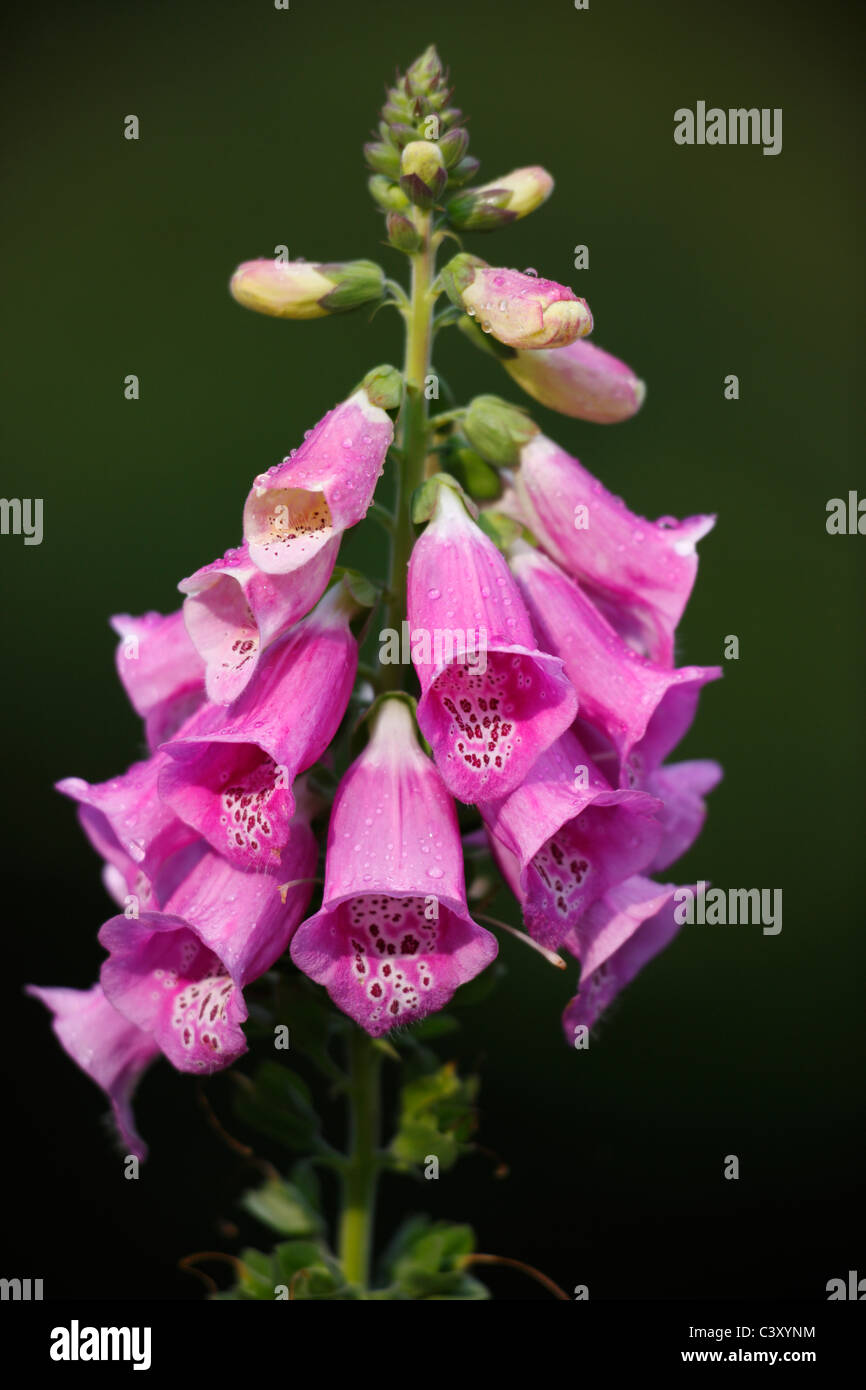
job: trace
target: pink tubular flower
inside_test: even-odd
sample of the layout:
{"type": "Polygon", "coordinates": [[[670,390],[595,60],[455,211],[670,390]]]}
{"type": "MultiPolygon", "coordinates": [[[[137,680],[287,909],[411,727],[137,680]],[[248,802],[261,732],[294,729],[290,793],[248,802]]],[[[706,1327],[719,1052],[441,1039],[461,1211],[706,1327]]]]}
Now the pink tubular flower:
{"type": "Polygon", "coordinates": [[[329,583],[339,548],[339,537],[332,537],[299,572],[288,575],[267,575],[251,560],[247,544],[227,552],[223,558],[205,566],[178,586],[186,595],[183,611],[188,634],[206,665],[206,683],[209,700],[226,705],[238,697],[250,681],[262,652],[315,605],[329,583]]]}
{"type": "Polygon", "coordinates": [[[626,645],[587,595],[547,557],[522,541],[512,548],[512,567],[527,603],[535,627],[546,648],[560,656],[577,693],[581,717],[601,733],[615,748],[620,764],[620,778],[641,784],[645,768],[658,766],[691,726],[702,685],[721,676],[720,668],[684,667],[676,670],[652,664],[626,645]]]}
{"type": "Polygon", "coordinates": [[[617,883],[648,866],[657,852],[662,828],[654,817],[662,803],[640,791],[612,790],[575,736],[569,731],[539,757],[522,784],[508,798],[480,806],[495,857],[521,906],[528,932],[545,947],[556,949],[587,907],[617,883]]]}
{"type": "Polygon", "coordinates": [[[645,385],[626,364],[592,343],[578,339],[567,346],[541,351],[520,352],[502,363],[512,378],[536,401],[567,416],[603,424],[618,422],[632,417],[642,405],[645,395],[645,385]]]}
{"type": "Polygon", "coordinates": [[[186,630],[182,609],[166,616],[152,611],[137,618],[126,613],[111,618],[111,625],[121,639],[116,650],[116,663],[118,674],[134,709],[144,719],[149,748],[153,751],[159,743],[170,737],[205,699],[205,667],[186,630]]]}
{"type": "Polygon", "coordinates": [[[143,912],[138,919],[119,915],[104,923],[98,939],[110,953],[101,970],[101,983],[107,999],[133,1025],[151,1038],[172,1064],[181,1071],[211,1072],[228,1066],[247,1049],[241,1026],[248,1015],[241,990],[271,967],[285,949],[309,902],[313,885],[307,881],[315,871],[318,847],[303,813],[299,812],[278,866],[270,873],[244,873],[211,851],[204,852],[195,868],[172,895],[163,912],[143,912]]]}
{"type": "Polygon", "coordinates": [[[450,299],[478,321],[484,331],[489,332],[499,341],[517,350],[536,350],[562,347],[592,332],[593,320],[588,305],[569,288],[550,280],[504,268],[492,267],[476,257],[461,252],[441,272],[442,283],[450,299]]]}
{"type": "Polygon", "coordinates": [[[417,720],[432,749],[442,776],[451,793],[465,802],[489,801],[507,795],[520,783],[536,759],[572,722],[578,703],[558,657],[539,651],[526,610],[506,563],[494,544],[475,524],[451,486],[440,485],[433,517],[413,549],[409,568],[408,603],[412,658],[423,691],[417,720]],[[464,650],[448,658],[447,636],[463,640],[464,650]]]}
{"type": "Polygon", "coordinates": [[[94,984],[89,990],[28,986],[26,992],[43,1003],[53,1014],[53,1031],[67,1054],[105,1093],[110,1101],[119,1139],[124,1151],[144,1160],[148,1150],[136,1130],[131,1104],[137,1084],[142,1074],[158,1054],[159,1049],[151,1037],[132,1024],[107,1001],[99,984],[94,984]]]}
{"type": "Polygon", "coordinates": [[[679,927],[674,917],[675,885],[660,885],[640,876],[634,876],[610,889],[605,897],[592,906],[564,944],[582,962],[579,989],[564,1011],[563,1026],[568,1043],[574,1044],[577,1028],[591,1029],[613,999],[677,934],[679,927]]]}
{"type": "Polygon", "coordinates": [[[540,433],[521,450],[521,465],[516,477],[517,494],[527,516],[527,522],[546,551],[591,592],[616,630],[641,653],[665,665],[672,665],[674,633],[692,589],[697,570],[696,542],[709,532],[715,520],[714,516],[695,516],[680,522],[668,517],[652,523],[630,512],[619,498],[613,497],[579,462],[540,433]]]}
{"type": "Polygon", "coordinates": [[[195,831],[178,817],[158,794],[159,774],[169,761],[164,753],[157,752],[148,759],[135,764],[123,775],[100,784],[90,784],[79,778],[66,778],[56,784],[58,790],[79,803],[79,821],[91,844],[115,871],[110,890],[117,893],[121,882],[144,904],[160,906],[184,869],[188,849],[197,837],[195,831]]]}
{"type": "Polygon", "coordinates": [[[329,830],[323,903],[320,911],[299,927],[290,947],[294,963],[315,981],[325,986],[334,1002],[373,1036],[380,1036],[396,1025],[416,1020],[445,1006],[457,988],[483,970],[497,954],[496,938],[471,920],[465,898],[461,846],[454,806],[433,763],[419,749],[409,706],[399,697],[386,699],[376,714],[371,741],[343,778],[334,801],[329,830]]]}
{"type": "Polygon", "coordinates": [[[361,520],[368,510],[393,436],[393,425],[386,411],[373,403],[363,387],[324,416],[296,451],[282,462],[255,480],[244,508],[244,531],[253,563],[268,574],[281,575],[300,569],[341,533],[361,520]]]}
{"type": "Polygon", "coordinates": [[[326,751],[345,713],[357,668],[357,645],[348,625],[357,608],[342,583],[334,586],[311,614],[267,651],[251,684],[227,710],[206,705],[163,749],[164,763],[158,790],[168,808],[241,868],[262,868],[278,858],[286,840],[294,806],[292,784],[297,774],[310,767],[326,751]]]}

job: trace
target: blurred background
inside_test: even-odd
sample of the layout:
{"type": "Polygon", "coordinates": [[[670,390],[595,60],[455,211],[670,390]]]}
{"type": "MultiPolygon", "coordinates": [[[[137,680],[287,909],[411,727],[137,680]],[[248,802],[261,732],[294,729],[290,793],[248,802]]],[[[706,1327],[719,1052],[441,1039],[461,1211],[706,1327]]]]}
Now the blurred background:
{"type": "MultiPolygon", "coordinates": [[[[360,151],[392,75],[433,40],[450,67],[484,180],[536,161],[557,177],[549,205],[504,233],[466,238],[467,250],[571,284],[595,312],[595,341],[630,363],[649,385],[646,406],[631,423],[603,428],[534,411],[539,422],[642,515],[718,512],[680,635],[682,662],[725,665],[725,680],[709,688],[681,755],[718,757],[726,769],[701,840],[670,876],[784,890],[784,929],[688,927],[619,1000],[585,1053],[565,1046],[559,1016],[575,984],[508,939],[506,980],[439,1049],[483,1070],[480,1142],[495,1154],[466,1159],[436,1184],[389,1180],[382,1203],[381,1235],[414,1207],[475,1224],[480,1249],[523,1259],[594,1298],[823,1297],[826,1280],[866,1264],[855,1188],[862,1177],[863,885],[863,537],[826,534],[826,501],[866,485],[851,399],[862,386],[862,119],[854,12],[834,3],[602,3],[577,12],[569,0],[477,4],[242,3],[42,3],[13,17],[5,61],[3,496],[44,498],[44,543],[0,537],[4,600],[3,763],[6,773],[4,1191],[3,1275],[44,1277],[46,1296],[201,1297],[176,1261],[192,1250],[233,1247],[221,1219],[262,1240],[234,1203],[256,1175],[209,1125],[190,1080],[157,1066],[141,1085],[136,1112],[152,1153],[139,1182],[126,1182],[102,1128],[103,1097],[55,1045],[45,1010],[20,994],[22,981],[88,987],[102,960],[95,930],[112,911],[70,803],[51,790],[62,775],[105,780],[140,756],[140,728],[115,679],[109,614],[176,607],[176,582],[241,539],[241,509],[251,477],[280,458],[375,362],[400,359],[400,322],[392,312],[292,325],[244,312],[226,293],[233,266],[282,245],[315,261],[373,256],[402,278],[401,256],[381,246],[382,218],[369,199],[360,151]],[[783,151],[674,145],[673,111],[697,104],[784,108],[783,151]],[[726,636],[739,636],[740,660],[721,662],[726,636]],[[727,1154],[740,1156],[740,1180],[722,1178],[727,1154]],[[140,376],[140,400],[124,400],[124,377],[140,376]],[[140,140],[123,139],[125,115],[139,116],[140,140]],[[740,400],[723,398],[727,374],[739,375],[740,400]],[[589,270],[573,269],[577,244],[589,246],[589,270]]],[[[483,390],[519,395],[499,366],[451,331],[439,337],[435,364],[463,400],[483,390]]],[[[382,570],[378,532],[348,539],[344,558],[382,570]]],[[[488,1279],[501,1299],[548,1296],[512,1272],[488,1279]]],[[[229,1083],[217,1077],[207,1094],[231,1130],[229,1083]]]]}

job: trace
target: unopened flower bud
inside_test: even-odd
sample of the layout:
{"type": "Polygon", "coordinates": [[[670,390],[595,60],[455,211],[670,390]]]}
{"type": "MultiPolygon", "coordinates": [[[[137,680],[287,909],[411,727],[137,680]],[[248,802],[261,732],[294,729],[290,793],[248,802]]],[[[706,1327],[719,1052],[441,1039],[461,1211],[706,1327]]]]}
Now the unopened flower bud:
{"type": "Polygon", "coordinates": [[[532,274],[489,266],[479,258],[462,252],[445,266],[441,274],[442,285],[452,302],[463,308],[470,317],[476,317],[482,328],[507,346],[515,349],[536,350],[564,346],[589,333],[592,328],[592,316],[585,301],[577,297],[570,288],[532,274]]]}
{"type": "Polygon", "coordinates": [[[436,141],[416,140],[406,145],[402,152],[400,186],[412,203],[423,209],[429,209],[437,201],[445,187],[447,179],[443,156],[436,141]]]}
{"type": "Polygon", "coordinates": [[[645,393],[644,384],[626,364],[588,341],[578,340],[565,347],[539,352],[519,352],[505,362],[506,370],[531,397],[548,407],[569,416],[604,424],[629,419],[641,407],[645,393]]]}
{"type": "Polygon", "coordinates": [[[401,403],[403,392],[403,379],[401,373],[394,367],[389,364],[384,364],[368,371],[361,384],[371,404],[387,412],[396,409],[401,403]]]}
{"type": "Polygon", "coordinates": [[[400,154],[396,148],[382,141],[377,141],[364,144],[364,152],[367,164],[376,173],[385,175],[395,180],[400,177],[400,154]]]}
{"type": "Polygon", "coordinates": [[[402,211],[411,206],[409,200],[396,183],[385,175],[377,174],[371,177],[368,182],[368,188],[375,201],[386,211],[402,211]]]}
{"type": "Polygon", "coordinates": [[[472,400],[462,421],[462,429],[473,448],[485,460],[498,467],[513,467],[519,463],[521,450],[539,430],[525,411],[493,395],[482,395],[472,400]]]}
{"type": "Polygon", "coordinates": [[[333,313],[348,311],[381,298],[384,287],[384,274],[380,267],[371,261],[361,260],[340,263],[278,262],[267,258],[249,261],[240,265],[232,276],[230,287],[233,297],[245,307],[273,316],[296,320],[314,319],[333,313]]]}
{"type": "Polygon", "coordinates": [[[516,170],[496,181],[478,188],[468,189],[447,204],[448,219],[455,228],[468,231],[483,231],[494,230],[526,215],[543,204],[553,189],[553,178],[541,166],[531,166],[516,170]]]}
{"type": "Polygon", "coordinates": [[[386,220],[389,242],[396,249],[410,255],[415,254],[423,244],[423,240],[413,222],[401,212],[392,211],[388,213],[386,220]]]}
{"type": "Polygon", "coordinates": [[[459,163],[465,154],[469,143],[469,136],[465,128],[458,126],[446,132],[439,141],[439,146],[446,166],[449,170],[459,163]]]}
{"type": "Polygon", "coordinates": [[[475,156],[465,155],[450,171],[450,183],[456,187],[461,187],[467,183],[476,176],[480,168],[480,161],[475,156]]]}

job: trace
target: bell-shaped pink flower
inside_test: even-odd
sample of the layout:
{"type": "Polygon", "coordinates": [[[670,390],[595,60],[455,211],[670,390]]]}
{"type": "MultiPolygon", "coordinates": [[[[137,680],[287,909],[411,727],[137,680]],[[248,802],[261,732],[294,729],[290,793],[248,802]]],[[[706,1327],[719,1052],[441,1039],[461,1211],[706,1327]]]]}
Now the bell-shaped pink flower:
{"type": "Polygon", "coordinates": [[[251,679],[263,651],[311,609],[328,586],[339,549],[339,538],[335,536],[319,549],[299,571],[282,575],[266,574],[251,560],[247,544],[226,552],[224,557],[202,568],[178,586],[187,596],[182,609],[188,634],[206,665],[206,683],[209,700],[226,705],[240,695],[251,679]]]}
{"type": "Polygon", "coordinates": [[[593,325],[592,315],[585,300],[578,298],[571,289],[551,280],[505,268],[491,266],[476,257],[461,252],[441,272],[443,286],[451,301],[460,306],[497,340],[515,349],[536,351],[564,346],[590,333],[593,325]]]}
{"type": "Polygon", "coordinates": [[[577,1028],[590,1029],[619,992],[632,981],[648,961],[668,945],[680,929],[674,917],[676,886],[657,884],[641,876],[634,876],[610,889],[604,898],[593,905],[566,939],[565,945],[581,962],[579,990],[563,1012],[563,1025],[567,1041],[574,1046],[577,1028]]]}
{"type": "Polygon", "coordinates": [[[504,800],[480,805],[494,854],[512,891],[521,903],[524,921],[532,937],[548,948],[556,949],[587,908],[618,882],[646,868],[654,859],[660,842],[661,826],[655,818],[663,803],[637,790],[612,790],[574,734],[569,731],[540,756],[521,785],[504,800]]]}
{"type": "Polygon", "coordinates": [[[663,805],[658,817],[662,827],[662,837],[655,856],[647,868],[647,872],[658,873],[665,871],[691,847],[702,830],[706,817],[705,798],[721,780],[723,772],[719,764],[708,758],[663,765],[652,769],[645,775],[642,784],[648,793],[658,798],[663,805]]]}
{"type": "MultiPolygon", "coordinates": [[[[661,828],[661,838],[654,857],[646,867],[646,873],[664,872],[690,848],[702,830],[706,815],[705,798],[724,776],[721,766],[713,760],[701,759],[660,765],[651,746],[647,744],[641,754],[633,753],[629,765],[625,770],[625,782],[630,788],[643,790],[660,802],[657,818],[661,828]]],[[[578,717],[574,730],[582,740],[595,764],[608,776],[616,778],[619,765],[619,757],[614,746],[596,729],[578,717]]]]}
{"type": "Polygon", "coordinates": [[[160,1051],[152,1037],[131,1023],[107,1001],[99,983],[87,990],[56,987],[27,986],[27,993],[42,1002],[53,1014],[53,1030],[65,1052],[104,1091],[110,1102],[118,1136],[123,1151],[144,1160],[148,1149],[136,1131],[131,1102],[140,1077],[160,1051]]]}
{"type": "Polygon", "coordinates": [[[98,939],[110,953],[101,970],[101,983],[107,999],[134,1026],[150,1037],[173,1065],[181,1071],[211,1072],[228,1066],[247,1049],[241,1026],[248,1015],[241,990],[271,967],[285,949],[309,902],[316,863],[318,846],[300,807],[279,863],[269,872],[245,873],[211,851],[204,850],[196,866],[171,897],[162,912],[142,912],[137,919],[118,914],[103,925],[98,939]]]}
{"type": "Polygon", "coordinates": [[[715,517],[699,515],[680,522],[668,517],[652,523],[630,512],[621,500],[611,495],[579,462],[540,433],[523,448],[515,486],[528,523],[543,547],[591,593],[621,636],[643,654],[664,665],[672,665],[674,633],[691,592],[697,571],[696,543],[714,526],[715,517]]]}
{"type": "Polygon", "coordinates": [[[348,623],[358,609],[344,585],[338,583],[325,596],[313,612],[266,652],[251,683],[228,709],[206,705],[162,750],[166,760],[160,776],[159,793],[167,807],[240,868],[264,868],[280,856],[294,811],[293,779],[324,755],[345,713],[357,669],[357,645],[348,623]]]}
{"type": "Polygon", "coordinates": [[[135,764],[119,777],[97,784],[91,784],[79,778],[66,778],[56,784],[56,789],[79,803],[78,817],[83,831],[101,857],[116,870],[110,881],[110,890],[117,895],[121,883],[143,905],[160,907],[186,869],[189,848],[197,838],[196,831],[178,817],[160,796],[158,786],[160,772],[170,761],[166,754],[158,751],[149,758],[135,764]]]}
{"type": "Polygon", "coordinates": [[[334,802],[329,828],[323,903],[320,911],[299,927],[291,946],[292,959],[301,970],[326,988],[334,1002],[373,1036],[380,1036],[396,1025],[414,1021],[445,1006],[457,988],[483,970],[497,954],[496,938],[472,921],[466,903],[460,838],[453,804],[435,767],[418,746],[411,711],[403,699],[394,696],[381,703],[368,746],[343,777],[334,802]]]}
{"type": "Polygon", "coordinates": [[[347,529],[361,520],[368,510],[393,437],[393,425],[387,412],[372,402],[364,387],[326,414],[307,435],[302,445],[280,464],[255,479],[244,508],[244,533],[253,563],[268,574],[285,575],[300,569],[347,529]]]}
{"type": "Polygon", "coordinates": [[[540,351],[518,352],[514,357],[503,360],[503,365],[514,380],[536,401],[565,415],[602,424],[618,422],[630,418],[638,411],[645,397],[645,385],[626,364],[589,341],[579,339],[566,346],[540,351]]]}
{"type": "Polygon", "coordinates": [[[546,555],[520,541],[512,547],[512,568],[528,606],[537,633],[546,648],[560,656],[577,693],[581,718],[594,727],[614,746],[620,762],[620,780],[640,786],[644,768],[658,766],[691,726],[702,685],[721,676],[721,668],[683,667],[676,670],[654,664],[639,655],[621,639],[589,597],[546,555]]]}
{"type": "Polygon", "coordinates": [[[123,614],[111,618],[111,625],[121,639],[116,650],[116,665],[119,676],[133,707],[145,722],[148,746],[152,750],[172,735],[205,699],[205,665],[187,633],[182,610],[166,616],[151,611],[139,617],[123,614]]]}
{"type": "Polygon", "coordinates": [[[523,601],[500,551],[472,520],[455,491],[444,483],[439,488],[433,517],[414,547],[409,567],[408,604],[412,657],[422,690],[417,722],[432,748],[442,777],[452,794],[466,802],[490,801],[509,794],[523,779],[535,760],[572,722],[577,708],[576,696],[559,659],[539,650],[523,601]]]}

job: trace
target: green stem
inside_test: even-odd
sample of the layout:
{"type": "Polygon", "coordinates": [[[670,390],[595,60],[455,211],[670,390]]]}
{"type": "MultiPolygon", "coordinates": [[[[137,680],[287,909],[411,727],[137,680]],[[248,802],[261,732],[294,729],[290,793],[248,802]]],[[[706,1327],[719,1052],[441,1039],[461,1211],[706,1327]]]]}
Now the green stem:
{"type": "Polygon", "coordinates": [[[372,1041],[360,1028],[354,1028],[349,1045],[349,1068],[350,1144],[343,1176],[343,1200],[339,1237],[339,1254],[347,1280],[366,1293],[369,1287],[374,1214],[378,1168],[377,1156],[380,1122],[380,1102],[379,1073],[381,1058],[372,1041]]]}
{"type": "MultiPolygon", "coordinates": [[[[388,626],[399,632],[406,613],[405,594],[406,573],[414,539],[410,510],[411,495],[423,480],[428,441],[428,419],[425,381],[430,365],[434,297],[431,293],[435,256],[431,235],[431,214],[415,211],[415,224],[423,239],[422,247],[411,258],[411,296],[405,315],[407,327],[404,369],[405,395],[401,417],[399,442],[403,460],[398,478],[394,508],[395,522],[392,537],[388,590],[390,595],[387,613],[388,626]]],[[[405,672],[399,664],[393,663],[383,668],[383,686],[390,689],[401,688],[405,672]]]]}

